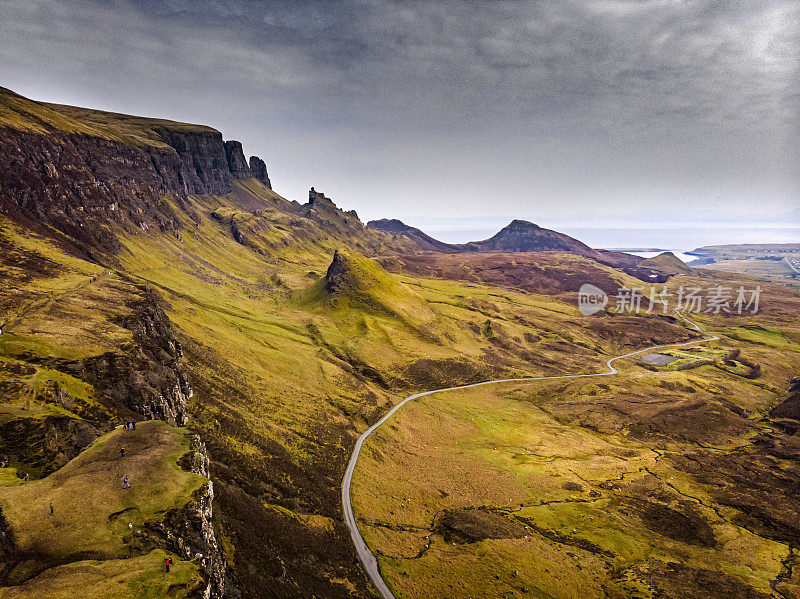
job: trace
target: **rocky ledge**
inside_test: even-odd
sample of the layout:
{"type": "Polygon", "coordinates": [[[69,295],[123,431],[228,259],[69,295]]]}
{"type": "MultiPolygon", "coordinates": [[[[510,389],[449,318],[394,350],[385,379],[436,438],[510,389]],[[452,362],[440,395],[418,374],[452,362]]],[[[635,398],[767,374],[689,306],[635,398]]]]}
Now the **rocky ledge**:
{"type": "Polygon", "coordinates": [[[186,469],[209,479],[208,484],[197,491],[193,500],[181,508],[169,511],[162,523],[153,526],[151,532],[163,540],[167,548],[185,559],[194,561],[200,568],[205,584],[202,597],[206,599],[239,598],[239,593],[227,584],[226,571],[227,565],[215,535],[213,520],[213,507],[214,493],[213,482],[210,480],[209,458],[205,445],[197,435],[193,435],[192,440],[193,452],[184,458],[183,465],[186,469]]]}

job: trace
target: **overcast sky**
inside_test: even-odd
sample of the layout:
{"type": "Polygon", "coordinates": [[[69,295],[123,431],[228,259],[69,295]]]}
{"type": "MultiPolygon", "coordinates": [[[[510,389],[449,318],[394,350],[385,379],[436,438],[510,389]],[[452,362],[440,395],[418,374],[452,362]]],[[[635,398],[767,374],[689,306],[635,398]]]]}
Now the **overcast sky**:
{"type": "Polygon", "coordinates": [[[266,160],[276,191],[303,202],[312,185],[366,220],[386,216],[417,223],[519,217],[545,223],[574,218],[586,221],[767,220],[800,209],[800,4],[795,0],[576,0],[521,2],[300,2],[188,0],[124,2],[0,0],[0,84],[32,98],[208,124],[266,160]]]}

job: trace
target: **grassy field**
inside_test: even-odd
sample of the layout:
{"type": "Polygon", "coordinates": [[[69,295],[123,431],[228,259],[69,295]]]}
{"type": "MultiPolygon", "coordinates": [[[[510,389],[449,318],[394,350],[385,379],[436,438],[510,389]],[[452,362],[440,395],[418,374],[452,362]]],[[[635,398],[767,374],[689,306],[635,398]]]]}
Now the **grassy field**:
{"type": "Polygon", "coordinates": [[[127,559],[88,560],[62,565],[48,570],[20,586],[0,588],[0,599],[14,599],[32,597],[44,599],[73,599],[77,596],[87,599],[105,599],[115,597],[136,597],[142,599],[156,599],[166,597],[183,598],[193,596],[198,590],[199,578],[196,565],[179,559],[161,550],[154,550],[146,555],[127,559]],[[163,561],[165,557],[172,557],[174,564],[168,573],[164,572],[163,561]]]}
{"type": "Polygon", "coordinates": [[[128,556],[131,552],[132,531],[141,529],[147,522],[157,521],[164,511],[184,505],[207,480],[202,477],[182,470],[177,464],[178,459],[190,451],[186,430],[173,428],[161,422],[141,422],[133,432],[119,428],[100,439],[61,469],[42,479],[15,486],[0,489],[0,506],[13,531],[17,547],[24,552],[44,557],[64,558],[83,553],[105,558],[128,556]],[[131,488],[123,489],[123,476],[128,476],[131,488]],[[50,517],[49,507],[52,503],[55,513],[50,517]],[[120,456],[120,448],[125,448],[125,457],[120,456]]]}
{"type": "MultiPolygon", "coordinates": [[[[749,454],[747,477],[783,477],[795,466],[758,457],[759,448],[775,431],[763,418],[783,391],[778,385],[796,373],[799,345],[776,331],[756,331],[759,343],[747,344],[730,337],[698,347],[698,354],[724,356],[733,347],[770,366],[756,382],[735,376],[709,365],[689,371],[653,373],[628,360],[619,376],[589,381],[534,382],[521,385],[508,384],[439,394],[410,403],[366,442],[353,481],[353,503],[362,533],[379,560],[384,577],[398,597],[731,597],[771,597],[778,589],[788,597],[798,590],[798,581],[787,574],[795,559],[783,531],[754,527],[745,515],[757,510],[783,520],[783,525],[800,525],[796,504],[770,504],[771,498],[750,493],[746,482],[732,476],[722,488],[686,465],[692,458],[707,462],[708,471],[734,469],[749,454]]],[[[694,355],[689,348],[667,352],[694,355]]]]}

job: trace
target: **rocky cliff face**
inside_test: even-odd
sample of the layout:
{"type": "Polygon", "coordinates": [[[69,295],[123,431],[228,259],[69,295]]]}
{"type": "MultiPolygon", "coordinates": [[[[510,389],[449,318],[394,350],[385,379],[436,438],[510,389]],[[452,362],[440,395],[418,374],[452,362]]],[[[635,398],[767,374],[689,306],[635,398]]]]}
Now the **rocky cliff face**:
{"type": "Polygon", "coordinates": [[[245,179],[251,176],[249,166],[244,156],[242,145],[240,142],[233,140],[224,142],[225,149],[229,172],[234,179],[245,179]]]}
{"type": "Polygon", "coordinates": [[[204,599],[220,599],[224,597],[239,597],[238,592],[227,584],[226,573],[227,564],[215,535],[213,523],[213,508],[214,492],[213,483],[210,479],[209,459],[205,445],[196,434],[192,439],[194,450],[185,466],[189,470],[209,479],[208,484],[199,490],[192,501],[181,508],[169,511],[161,524],[154,526],[154,532],[164,540],[167,548],[186,559],[195,561],[200,568],[206,584],[202,595],[204,599]]]}
{"type": "MultiPolygon", "coordinates": [[[[127,228],[147,229],[152,227],[164,231],[174,231],[180,227],[180,221],[163,197],[169,195],[181,200],[190,194],[225,194],[231,192],[233,181],[254,177],[269,186],[266,165],[257,157],[252,157],[248,166],[239,141],[224,142],[221,134],[215,129],[101,113],[106,121],[117,118],[140,138],[146,142],[120,141],[117,129],[102,130],[96,135],[60,130],[43,122],[44,133],[6,127],[0,129],[0,160],[5,166],[0,184],[0,212],[22,222],[49,226],[64,234],[71,243],[90,255],[96,252],[113,253],[120,247],[113,233],[104,226],[111,222],[127,228]]],[[[70,118],[83,119],[96,128],[96,121],[88,120],[91,111],[69,112],[70,118]]],[[[25,100],[33,109],[43,105],[25,100]]],[[[0,96],[0,109],[7,108],[2,104],[7,94],[0,96]]],[[[59,107],[48,106],[50,113],[59,107]]]]}
{"type": "Polygon", "coordinates": [[[169,191],[197,194],[224,194],[231,190],[231,175],[225,145],[220,133],[212,130],[199,132],[176,130],[163,127],[153,127],[154,131],[170,146],[174,149],[180,160],[180,177],[184,185],[183,189],[173,189],[169,191]]]}
{"type": "Polygon", "coordinates": [[[265,162],[257,156],[250,156],[249,166],[251,175],[258,180],[268,188],[272,190],[271,182],[269,178],[265,162]]]}
{"type": "Polygon", "coordinates": [[[75,362],[60,364],[59,369],[92,384],[99,393],[116,406],[127,409],[145,419],[163,420],[175,426],[184,426],[188,420],[186,403],[193,393],[183,369],[182,361],[183,355],[182,348],[162,307],[160,298],[148,289],[142,289],[142,295],[132,306],[134,312],[117,323],[130,330],[133,337],[133,343],[118,353],[107,353],[75,362]]]}
{"type": "Polygon", "coordinates": [[[85,136],[55,135],[49,136],[4,129],[0,138],[0,160],[5,166],[0,184],[0,212],[22,221],[32,221],[48,225],[72,238],[80,245],[108,252],[118,249],[118,243],[111,232],[101,225],[112,220],[143,229],[153,226],[166,231],[177,228],[175,216],[160,196],[169,189],[184,190],[178,157],[165,151],[145,151],[113,141],[85,136]]]}

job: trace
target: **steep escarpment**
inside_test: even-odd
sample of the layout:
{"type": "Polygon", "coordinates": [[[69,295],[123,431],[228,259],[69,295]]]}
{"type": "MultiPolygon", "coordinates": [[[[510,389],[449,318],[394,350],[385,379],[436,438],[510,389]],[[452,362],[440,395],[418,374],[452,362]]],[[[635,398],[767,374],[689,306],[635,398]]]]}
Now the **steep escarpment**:
{"type": "Polygon", "coordinates": [[[164,540],[167,548],[187,560],[194,560],[201,568],[205,586],[202,593],[203,599],[220,599],[225,596],[230,597],[239,597],[238,591],[228,585],[226,573],[227,565],[215,533],[213,517],[214,487],[211,479],[210,462],[206,447],[198,435],[193,435],[191,441],[193,450],[184,461],[184,468],[209,480],[195,492],[191,501],[182,507],[169,511],[162,522],[152,527],[152,532],[164,540]]]}
{"type": "Polygon", "coordinates": [[[116,238],[104,225],[115,221],[128,228],[146,230],[152,227],[167,232],[178,228],[178,221],[172,209],[161,197],[171,190],[184,190],[178,156],[157,148],[149,152],[111,140],[80,135],[44,135],[5,129],[0,137],[0,159],[6,167],[0,189],[0,212],[21,223],[31,223],[39,229],[44,226],[54,229],[90,255],[92,251],[115,252],[120,247],[116,238]]]}
{"type": "Polygon", "coordinates": [[[16,373],[33,375],[30,388],[14,379],[2,383],[5,401],[28,396],[28,406],[54,406],[43,413],[30,408],[12,413],[18,415],[0,419],[0,453],[27,472],[46,474],[56,470],[81,453],[92,441],[105,432],[118,420],[162,420],[178,427],[187,423],[187,401],[193,393],[182,365],[183,355],[181,346],[157,296],[150,290],[142,288],[139,295],[130,297],[130,312],[110,319],[131,332],[131,341],[115,350],[74,360],[41,357],[23,354],[13,363],[16,373]],[[81,398],[80,389],[85,387],[88,398],[81,398]],[[11,395],[12,385],[17,385],[20,390],[11,395]],[[41,382],[46,374],[49,380],[41,382]]]}
{"type": "Polygon", "coordinates": [[[118,318],[118,324],[132,332],[133,342],[118,353],[108,353],[85,359],[78,365],[73,366],[76,375],[89,382],[113,404],[129,410],[145,419],[162,420],[176,426],[183,426],[187,420],[187,400],[193,393],[182,367],[183,352],[172,326],[161,305],[161,301],[151,289],[143,288],[141,296],[132,303],[132,315],[118,318]]]}
{"type": "Polygon", "coordinates": [[[0,217],[0,276],[3,282],[0,298],[0,454],[17,467],[33,476],[45,475],[65,465],[114,424],[123,420],[160,419],[177,426],[186,423],[187,400],[193,394],[184,370],[183,350],[162,301],[152,288],[115,275],[88,262],[62,253],[53,243],[0,217]]]}
{"type": "Polygon", "coordinates": [[[252,169],[245,159],[240,142],[224,142],[221,134],[213,128],[33,102],[0,87],[0,160],[7,166],[0,189],[0,212],[37,227],[46,226],[55,229],[78,248],[91,255],[95,252],[109,253],[119,251],[118,241],[106,225],[114,222],[129,230],[156,228],[167,233],[181,227],[175,211],[189,194],[224,194],[232,192],[234,182],[254,178],[269,187],[266,165],[257,157],[251,157],[252,169]]]}

